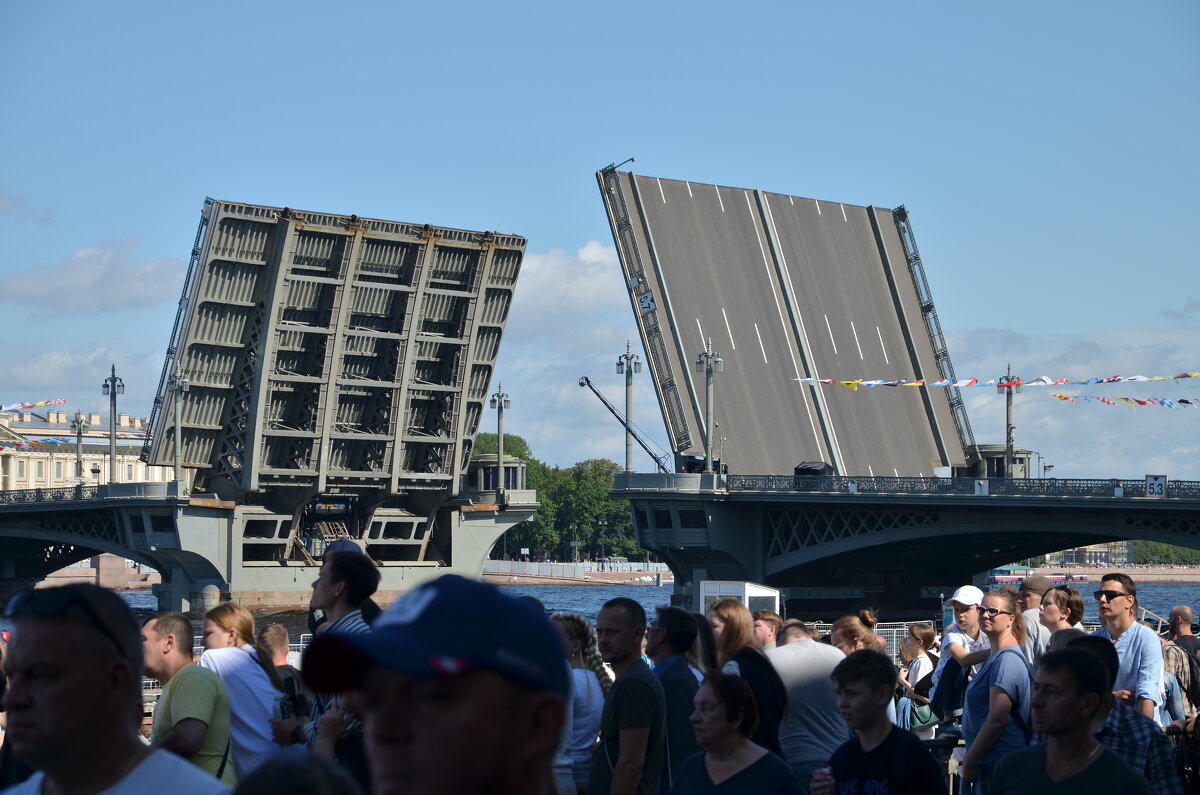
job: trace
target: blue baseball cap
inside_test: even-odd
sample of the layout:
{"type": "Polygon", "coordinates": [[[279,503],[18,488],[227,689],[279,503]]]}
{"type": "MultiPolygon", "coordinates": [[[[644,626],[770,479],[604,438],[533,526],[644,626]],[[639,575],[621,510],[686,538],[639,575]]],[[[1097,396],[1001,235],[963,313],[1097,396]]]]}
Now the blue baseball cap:
{"type": "Polygon", "coordinates": [[[450,676],[484,668],[493,670],[539,689],[559,692],[565,699],[570,697],[569,672],[559,634],[547,618],[532,605],[504,593],[496,587],[456,575],[445,575],[402,596],[376,618],[369,632],[351,635],[334,631],[317,635],[304,654],[301,671],[307,684],[317,692],[336,693],[358,688],[371,665],[378,665],[415,676],[431,678],[450,676]]]}

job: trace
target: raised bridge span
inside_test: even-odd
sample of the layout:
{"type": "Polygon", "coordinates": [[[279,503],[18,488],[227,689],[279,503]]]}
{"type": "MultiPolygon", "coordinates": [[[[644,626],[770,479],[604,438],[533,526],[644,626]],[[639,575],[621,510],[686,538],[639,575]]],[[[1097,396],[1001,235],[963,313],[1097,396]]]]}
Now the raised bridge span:
{"type": "Polygon", "coordinates": [[[710,338],[725,365],[716,385],[714,450],[731,471],[788,474],[799,461],[825,460],[840,474],[933,476],[937,467],[961,466],[975,440],[957,389],[826,389],[801,385],[797,379],[826,377],[936,380],[954,375],[906,210],[840,203],[755,190],[636,175],[609,167],[596,173],[671,445],[678,455],[704,452],[705,382],[693,365],[710,338]]]}
{"type": "MultiPolygon", "coordinates": [[[[159,604],[165,609],[199,609],[232,597],[251,607],[305,605],[321,552],[333,537],[350,537],[380,564],[384,594],[402,591],[447,570],[477,577],[495,539],[536,510],[536,495],[519,487],[496,491],[493,463],[489,491],[472,451],[527,241],[515,235],[209,199],[204,202],[176,320],[167,350],[143,458],[154,465],[180,467],[179,482],[0,494],[0,589],[26,586],[53,570],[101,551],[122,554],[160,570],[159,604]]],[[[522,480],[519,462],[506,462],[507,484],[522,480]]]]}
{"type": "Polygon", "coordinates": [[[1200,548],[1200,481],[1172,481],[1165,497],[1146,497],[1146,480],[1117,480],[834,477],[796,478],[784,475],[618,474],[614,494],[630,500],[638,541],[668,564],[676,576],[675,601],[690,605],[700,579],[749,580],[781,588],[788,600],[789,616],[827,618],[863,606],[884,607],[888,619],[929,616],[939,597],[998,565],[1066,548],[1109,541],[1142,539],[1200,548]]]}

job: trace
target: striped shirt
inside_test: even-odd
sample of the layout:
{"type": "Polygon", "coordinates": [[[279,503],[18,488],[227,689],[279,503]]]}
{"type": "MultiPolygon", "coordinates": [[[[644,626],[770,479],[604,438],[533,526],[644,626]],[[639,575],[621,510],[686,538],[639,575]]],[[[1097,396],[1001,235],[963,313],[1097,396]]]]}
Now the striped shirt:
{"type": "MultiPolygon", "coordinates": [[[[310,748],[315,744],[318,725],[321,717],[328,709],[340,707],[341,699],[339,694],[313,693],[310,715],[310,720],[303,729],[307,742],[310,748]]],[[[363,619],[360,610],[356,609],[343,616],[322,629],[322,633],[335,633],[343,635],[360,635],[370,632],[370,628],[363,619]]],[[[358,730],[362,727],[357,719],[352,719],[345,728],[346,733],[358,730]]]]}

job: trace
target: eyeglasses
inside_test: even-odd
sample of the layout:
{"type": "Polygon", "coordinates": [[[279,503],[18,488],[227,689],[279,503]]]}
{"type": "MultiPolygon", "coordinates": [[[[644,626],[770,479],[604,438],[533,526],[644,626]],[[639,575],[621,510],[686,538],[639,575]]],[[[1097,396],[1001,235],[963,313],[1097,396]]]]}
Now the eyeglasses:
{"type": "Polygon", "coordinates": [[[19,592],[10,599],[4,610],[4,618],[11,619],[30,612],[37,617],[46,618],[59,617],[72,607],[78,607],[90,626],[102,634],[111,641],[121,657],[125,656],[124,647],[113,632],[89,603],[76,590],[65,588],[54,588],[39,590],[30,588],[19,592]]]}
{"type": "Polygon", "coordinates": [[[1129,596],[1129,594],[1124,592],[1111,590],[1098,590],[1094,592],[1094,596],[1097,601],[1104,599],[1110,601],[1118,597],[1125,596],[1129,596]]]}
{"type": "Polygon", "coordinates": [[[981,607],[980,609],[982,613],[990,617],[994,617],[998,615],[1013,615],[1013,612],[1006,611],[993,607],[981,607]]]}

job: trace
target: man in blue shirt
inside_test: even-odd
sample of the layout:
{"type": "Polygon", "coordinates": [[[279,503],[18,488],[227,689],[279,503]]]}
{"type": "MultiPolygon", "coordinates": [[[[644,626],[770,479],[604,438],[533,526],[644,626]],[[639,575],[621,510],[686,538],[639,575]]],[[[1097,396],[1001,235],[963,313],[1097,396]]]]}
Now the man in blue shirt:
{"type": "Polygon", "coordinates": [[[691,614],[680,607],[656,607],[656,616],[648,628],[646,652],[654,664],[654,671],[662,686],[666,700],[666,751],[661,780],[661,793],[668,792],[683,760],[700,751],[690,719],[694,708],[693,701],[699,687],[699,681],[683,655],[693,644],[698,634],[696,621],[691,614]]]}
{"type": "Polygon", "coordinates": [[[1093,634],[1111,640],[1115,645],[1119,661],[1114,696],[1123,703],[1134,707],[1151,719],[1155,717],[1157,704],[1162,701],[1161,690],[1163,667],[1162,647],[1157,635],[1151,630],[1135,621],[1136,597],[1136,586],[1132,578],[1123,573],[1111,573],[1103,577],[1100,589],[1095,592],[1099,616],[1104,625],[1093,634]]]}

